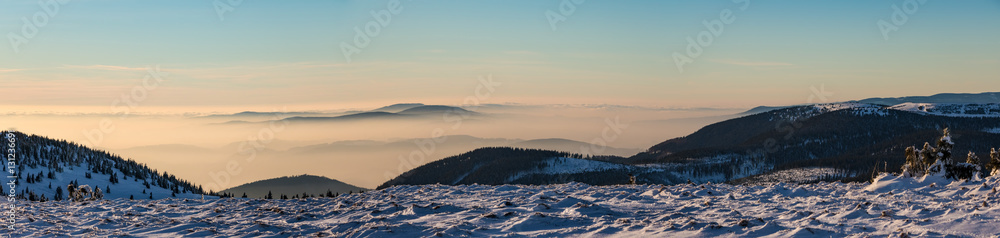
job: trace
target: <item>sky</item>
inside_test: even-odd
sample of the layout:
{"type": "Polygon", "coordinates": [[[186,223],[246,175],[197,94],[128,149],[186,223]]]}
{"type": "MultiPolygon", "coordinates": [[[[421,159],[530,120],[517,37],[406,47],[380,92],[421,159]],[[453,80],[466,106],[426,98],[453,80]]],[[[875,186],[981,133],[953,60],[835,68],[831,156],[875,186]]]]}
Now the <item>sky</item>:
{"type": "Polygon", "coordinates": [[[561,104],[608,104],[687,108],[700,107],[747,108],[759,105],[790,105],[806,103],[820,94],[832,101],[882,97],[996,91],[996,75],[1000,75],[1000,0],[958,1],[651,1],[406,0],[332,1],[125,1],[121,0],[25,1],[4,0],[0,2],[0,32],[5,38],[0,50],[0,107],[9,112],[109,112],[128,104],[133,111],[175,112],[270,110],[322,110],[338,108],[370,108],[400,102],[458,105],[475,92],[481,78],[490,77],[498,83],[488,103],[561,104]],[[712,36],[696,55],[688,54],[689,37],[697,43],[699,35],[712,36]],[[367,44],[356,44],[357,30],[372,33],[367,44]],[[684,55],[692,60],[678,68],[676,55],[684,55]],[[705,25],[725,20],[721,28],[710,29],[705,25]],[[346,56],[344,44],[358,49],[346,56]],[[150,67],[159,67],[158,75],[150,75],[150,67]]]}

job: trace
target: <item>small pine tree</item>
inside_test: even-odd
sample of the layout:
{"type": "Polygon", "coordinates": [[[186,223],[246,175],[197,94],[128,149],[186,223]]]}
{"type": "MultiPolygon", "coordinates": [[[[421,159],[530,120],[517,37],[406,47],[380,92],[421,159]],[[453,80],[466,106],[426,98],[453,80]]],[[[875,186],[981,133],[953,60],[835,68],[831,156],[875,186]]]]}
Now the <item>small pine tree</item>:
{"type": "Polygon", "coordinates": [[[948,128],[944,128],[942,137],[938,140],[937,145],[937,150],[939,158],[937,158],[941,160],[947,164],[955,164],[955,161],[952,160],[952,150],[954,146],[954,142],[951,140],[950,131],[948,128]]]}
{"type": "Polygon", "coordinates": [[[991,148],[990,159],[990,160],[987,164],[987,168],[990,172],[989,176],[993,176],[999,174],[1000,174],[1000,152],[995,148],[991,148]]]}
{"type": "Polygon", "coordinates": [[[151,192],[149,195],[149,199],[151,200],[155,199],[153,197],[153,195],[151,192]]]}
{"type": "Polygon", "coordinates": [[[134,200],[134,195],[130,195],[129,200],[134,200]]]}
{"type": "Polygon", "coordinates": [[[68,196],[68,200],[72,200],[71,197],[73,197],[76,191],[75,190],[75,185],[72,183],[71,183],[67,186],[68,196]]]}
{"type": "Polygon", "coordinates": [[[978,165],[980,164],[980,160],[979,158],[974,152],[970,151],[969,152],[965,163],[974,164],[974,165],[978,165]]]}
{"type": "Polygon", "coordinates": [[[326,197],[334,197],[334,196],[331,190],[329,188],[328,191],[326,193],[326,197]]]}
{"type": "Polygon", "coordinates": [[[246,193],[245,194],[245,191],[241,197],[242,198],[247,198],[248,197],[246,193]]]}
{"type": "Polygon", "coordinates": [[[54,200],[59,201],[61,201],[64,194],[63,191],[61,187],[57,187],[55,191],[54,200]]]}

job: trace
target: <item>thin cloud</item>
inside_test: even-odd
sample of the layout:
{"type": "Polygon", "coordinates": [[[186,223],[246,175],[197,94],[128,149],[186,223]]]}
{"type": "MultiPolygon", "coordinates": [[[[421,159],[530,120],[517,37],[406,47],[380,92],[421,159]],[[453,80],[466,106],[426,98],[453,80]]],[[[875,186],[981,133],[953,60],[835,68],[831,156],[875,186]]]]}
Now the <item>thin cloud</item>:
{"type": "Polygon", "coordinates": [[[137,67],[139,68],[123,66],[107,65],[67,65],[63,68],[78,69],[100,70],[115,71],[142,71],[148,69],[144,67],[137,67]]]}
{"type": "Polygon", "coordinates": [[[742,66],[761,66],[765,67],[772,66],[794,66],[794,64],[782,62],[759,61],[751,61],[731,60],[714,60],[714,62],[733,65],[742,66]]]}

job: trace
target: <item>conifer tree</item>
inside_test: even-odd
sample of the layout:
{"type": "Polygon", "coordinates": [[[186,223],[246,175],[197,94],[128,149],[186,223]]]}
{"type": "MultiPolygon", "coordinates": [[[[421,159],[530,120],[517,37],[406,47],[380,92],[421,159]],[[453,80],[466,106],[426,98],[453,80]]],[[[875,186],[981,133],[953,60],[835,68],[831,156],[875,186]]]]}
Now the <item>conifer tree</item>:
{"type": "Polygon", "coordinates": [[[923,172],[923,161],[919,161],[917,149],[913,146],[910,146],[905,149],[906,160],[902,169],[903,173],[912,177],[922,176],[923,172]]]}
{"type": "Polygon", "coordinates": [[[57,187],[55,191],[55,195],[54,195],[53,199],[57,201],[61,201],[64,194],[63,195],[63,191],[61,187],[57,187]]]}
{"type": "Polygon", "coordinates": [[[955,164],[955,161],[952,160],[952,150],[954,146],[954,142],[952,142],[949,129],[945,128],[943,131],[943,136],[938,140],[937,145],[936,152],[937,150],[938,159],[942,160],[946,164],[955,164]]]}
{"type": "Polygon", "coordinates": [[[980,160],[979,158],[974,152],[970,151],[969,152],[965,163],[973,164],[974,165],[978,165],[980,164],[980,160]]]}
{"type": "Polygon", "coordinates": [[[1000,152],[995,148],[991,148],[990,159],[990,160],[987,164],[987,168],[990,172],[989,176],[993,176],[999,174],[1000,174],[1000,152]]]}

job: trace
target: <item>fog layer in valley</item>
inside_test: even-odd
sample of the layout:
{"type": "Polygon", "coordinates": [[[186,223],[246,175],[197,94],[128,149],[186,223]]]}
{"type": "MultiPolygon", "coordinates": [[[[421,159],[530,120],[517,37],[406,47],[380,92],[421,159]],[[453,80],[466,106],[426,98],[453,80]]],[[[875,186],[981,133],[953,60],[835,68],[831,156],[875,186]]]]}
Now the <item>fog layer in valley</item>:
{"type": "Polygon", "coordinates": [[[32,114],[12,114],[4,116],[9,125],[22,132],[67,140],[120,155],[202,185],[216,191],[249,182],[275,177],[303,174],[321,175],[363,187],[372,188],[401,173],[426,163],[481,147],[494,146],[508,146],[557,150],[576,153],[629,156],[667,139],[686,135],[708,124],[734,117],[743,109],[672,109],[612,106],[548,105],[505,105],[466,106],[467,112],[446,107],[425,107],[421,110],[405,110],[419,105],[410,105],[358,111],[275,112],[219,114],[170,114],[148,115],[134,114],[129,116],[92,114],[72,115],[32,114]]]}

